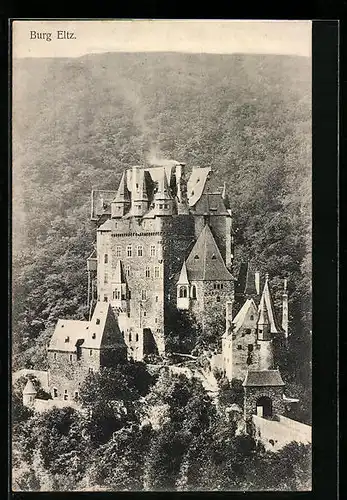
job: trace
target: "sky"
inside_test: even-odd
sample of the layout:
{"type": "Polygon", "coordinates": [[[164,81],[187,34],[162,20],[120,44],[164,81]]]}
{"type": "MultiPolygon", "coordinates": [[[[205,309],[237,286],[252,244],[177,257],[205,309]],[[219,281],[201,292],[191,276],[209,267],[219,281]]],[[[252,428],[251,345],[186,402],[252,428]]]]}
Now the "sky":
{"type": "Polygon", "coordinates": [[[283,54],[306,56],[311,56],[311,21],[243,21],[187,20],[129,20],[55,21],[15,20],[13,24],[12,53],[14,57],[77,57],[90,53],[115,52],[130,52],[163,51],[193,53],[217,53],[221,54],[242,53],[283,54]],[[74,38],[68,38],[62,33],[57,39],[57,31],[74,33],[74,38]],[[36,33],[51,33],[44,39],[39,39],[36,33]]]}

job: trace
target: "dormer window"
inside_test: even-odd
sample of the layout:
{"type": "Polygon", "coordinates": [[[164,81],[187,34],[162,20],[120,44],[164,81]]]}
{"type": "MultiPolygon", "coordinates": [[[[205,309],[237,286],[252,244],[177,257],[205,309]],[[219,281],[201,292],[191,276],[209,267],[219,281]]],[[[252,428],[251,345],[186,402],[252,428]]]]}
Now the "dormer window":
{"type": "Polygon", "coordinates": [[[196,254],[194,257],[195,260],[198,260],[199,258],[198,254],[197,256],[196,254]]]}
{"type": "Polygon", "coordinates": [[[68,336],[66,337],[65,338],[65,343],[68,343],[70,339],[69,340],[69,336],[68,336]]]}
{"type": "Polygon", "coordinates": [[[216,260],[216,256],[214,253],[212,256],[212,260],[216,260]]]}
{"type": "Polygon", "coordinates": [[[96,320],[96,324],[99,325],[100,324],[100,320],[98,317],[96,320]]]}

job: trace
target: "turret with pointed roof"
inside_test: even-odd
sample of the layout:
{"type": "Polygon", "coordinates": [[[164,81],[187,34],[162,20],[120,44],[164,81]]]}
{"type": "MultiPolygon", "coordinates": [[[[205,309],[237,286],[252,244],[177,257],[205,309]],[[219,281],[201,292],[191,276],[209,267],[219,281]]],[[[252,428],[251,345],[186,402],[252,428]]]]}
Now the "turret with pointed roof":
{"type": "Polygon", "coordinates": [[[126,182],[126,175],[124,171],[121,179],[116,196],[111,204],[111,218],[121,217],[125,215],[129,211],[131,204],[130,193],[127,187],[126,182]]]}
{"type": "Polygon", "coordinates": [[[265,277],[265,282],[259,305],[258,311],[259,315],[257,324],[258,332],[258,340],[270,340],[273,334],[279,333],[281,330],[278,325],[271,295],[268,281],[269,277],[267,273],[265,277]]]}
{"type": "Polygon", "coordinates": [[[157,182],[157,188],[155,192],[153,201],[155,214],[160,216],[164,215],[167,216],[173,214],[174,202],[173,197],[170,191],[170,188],[168,183],[167,176],[165,168],[162,168],[161,174],[157,182]]]}

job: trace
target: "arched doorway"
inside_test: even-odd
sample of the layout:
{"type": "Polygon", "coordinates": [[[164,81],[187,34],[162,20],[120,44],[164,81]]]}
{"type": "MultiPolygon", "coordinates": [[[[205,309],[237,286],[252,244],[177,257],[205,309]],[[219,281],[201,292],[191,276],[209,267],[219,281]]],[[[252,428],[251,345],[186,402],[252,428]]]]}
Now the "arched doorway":
{"type": "Polygon", "coordinates": [[[262,396],[257,399],[256,404],[256,413],[258,416],[265,417],[271,417],[272,415],[272,401],[269,397],[265,396],[262,396]]]}

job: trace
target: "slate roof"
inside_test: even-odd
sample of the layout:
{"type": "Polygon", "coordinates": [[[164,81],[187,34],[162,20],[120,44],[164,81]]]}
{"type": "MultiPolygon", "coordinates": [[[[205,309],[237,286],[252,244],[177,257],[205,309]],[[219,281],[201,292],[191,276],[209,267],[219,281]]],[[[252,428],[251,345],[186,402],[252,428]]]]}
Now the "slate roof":
{"type": "Polygon", "coordinates": [[[189,284],[189,282],[188,278],[186,264],[184,260],[182,267],[178,281],[178,284],[185,285],[189,284]]]}
{"type": "Polygon", "coordinates": [[[226,267],[225,263],[213,236],[210,228],[207,223],[203,229],[193,247],[186,261],[187,272],[189,281],[229,281],[234,279],[233,277],[226,267]]]}
{"type": "Polygon", "coordinates": [[[271,386],[269,387],[283,386],[285,385],[280,374],[279,370],[266,370],[252,371],[248,370],[243,385],[245,387],[260,387],[271,386]]]}
{"type": "Polygon", "coordinates": [[[254,295],[258,295],[257,294],[255,283],[255,273],[251,267],[250,262],[243,262],[240,266],[239,272],[236,289],[236,294],[254,295]]]}
{"type": "Polygon", "coordinates": [[[97,302],[91,321],[67,320],[63,320],[59,319],[49,345],[49,350],[68,352],[76,352],[78,344],[85,348],[89,348],[100,349],[106,324],[111,321],[114,322],[113,328],[115,329],[114,343],[121,343],[121,335],[116,318],[109,303],[101,302],[97,302]]]}
{"type": "Polygon", "coordinates": [[[257,309],[257,307],[253,299],[247,299],[235,317],[232,321],[233,325],[235,325],[235,327],[232,333],[236,333],[242,326],[244,322],[246,316],[250,308],[252,308],[254,312],[255,316],[256,315],[258,314],[257,309]]]}
{"type": "Polygon", "coordinates": [[[259,312],[258,325],[269,324],[271,333],[278,333],[282,330],[278,325],[271,295],[268,282],[268,276],[266,278],[263,291],[261,297],[258,310],[259,312]]]}
{"type": "Polygon", "coordinates": [[[126,182],[126,175],[124,171],[121,178],[121,179],[116,196],[114,200],[112,201],[117,202],[123,202],[130,201],[130,193],[127,187],[126,182]]]}
{"type": "Polygon", "coordinates": [[[193,169],[187,183],[187,190],[188,202],[190,207],[194,206],[200,198],[203,192],[208,175],[211,171],[211,167],[203,167],[205,168],[197,167],[193,167],[193,169]]]}
{"type": "Polygon", "coordinates": [[[91,197],[91,219],[96,220],[103,214],[111,215],[111,203],[115,197],[117,193],[116,191],[102,190],[92,190],[91,197]]]}

